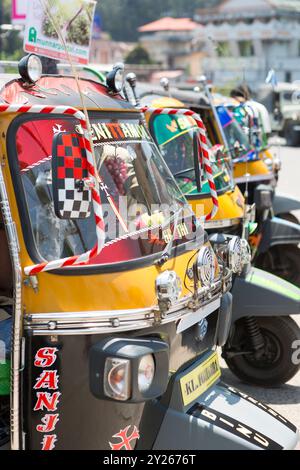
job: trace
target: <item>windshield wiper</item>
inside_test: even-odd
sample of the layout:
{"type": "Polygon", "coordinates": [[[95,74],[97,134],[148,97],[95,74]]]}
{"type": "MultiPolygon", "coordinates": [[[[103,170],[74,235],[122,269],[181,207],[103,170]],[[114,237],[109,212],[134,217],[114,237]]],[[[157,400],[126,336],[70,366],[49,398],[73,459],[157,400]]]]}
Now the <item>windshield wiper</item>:
{"type": "Polygon", "coordinates": [[[191,171],[194,171],[194,167],[190,167],[192,168],[185,169],[173,174],[173,175],[175,178],[178,177],[182,176],[191,171]]]}

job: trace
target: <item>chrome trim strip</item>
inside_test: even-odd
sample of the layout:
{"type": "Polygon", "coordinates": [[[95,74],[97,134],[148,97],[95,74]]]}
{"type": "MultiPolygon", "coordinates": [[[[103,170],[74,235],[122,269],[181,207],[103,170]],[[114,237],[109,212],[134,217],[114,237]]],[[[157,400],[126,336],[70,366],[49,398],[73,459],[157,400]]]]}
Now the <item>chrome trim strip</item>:
{"type": "Polygon", "coordinates": [[[210,303],[205,307],[200,307],[198,310],[187,315],[179,321],[176,332],[177,332],[177,334],[181,333],[191,327],[197,323],[201,320],[205,318],[219,308],[221,304],[221,299],[219,296],[219,298],[210,303]]]}
{"type": "MultiPolygon", "coordinates": [[[[181,299],[164,314],[162,314],[157,306],[148,308],[138,309],[106,311],[72,312],[46,313],[31,314],[24,317],[24,328],[35,336],[64,335],[84,335],[114,333],[122,332],[141,329],[152,327],[157,324],[165,324],[178,321],[203,307],[203,315],[206,316],[211,313],[211,304],[221,298],[224,288],[224,284],[219,280],[209,288],[206,287],[199,290],[196,300],[194,295],[189,295],[181,299]]],[[[226,277],[226,289],[229,289],[231,285],[231,274],[226,277]]]]}
{"type": "Polygon", "coordinates": [[[237,225],[238,225],[243,221],[243,217],[239,218],[226,219],[218,220],[214,220],[208,221],[204,223],[204,228],[207,229],[211,229],[224,228],[231,227],[237,225]]]}
{"type": "Polygon", "coordinates": [[[0,164],[0,204],[7,237],[13,272],[14,280],[14,297],[13,320],[12,345],[11,362],[11,392],[10,397],[11,415],[11,450],[20,450],[21,433],[20,416],[20,380],[21,358],[22,326],[22,273],[19,255],[19,243],[11,212],[2,169],[0,164]]]}
{"type": "Polygon", "coordinates": [[[242,183],[262,181],[272,180],[274,177],[274,175],[273,174],[255,175],[256,176],[252,175],[248,174],[250,175],[245,175],[241,177],[237,178],[235,178],[235,183],[240,184],[238,183],[242,183]]]}

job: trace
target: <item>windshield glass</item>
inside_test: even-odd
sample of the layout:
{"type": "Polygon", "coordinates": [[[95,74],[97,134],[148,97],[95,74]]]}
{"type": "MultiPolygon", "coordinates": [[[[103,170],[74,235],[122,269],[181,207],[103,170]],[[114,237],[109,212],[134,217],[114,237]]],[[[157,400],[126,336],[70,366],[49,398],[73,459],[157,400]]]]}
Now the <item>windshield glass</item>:
{"type": "Polygon", "coordinates": [[[239,153],[238,157],[241,159],[248,157],[253,156],[253,150],[251,149],[248,137],[243,130],[241,126],[230,110],[229,110],[223,106],[219,106],[217,109],[220,120],[225,133],[226,138],[232,154],[235,158],[235,149],[239,149],[239,153]]]}
{"type": "MultiPolygon", "coordinates": [[[[193,141],[195,133],[198,129],[196,122],[192,117],[181,115],[174,116],[162,114],[163,115],[154,116],[151,125],[155,139],[159,146],[163,156],[184,195],[194,195],[198,194],[194,163],[194,145],[193,141]]],[[[212,158],[214,158],[212,165],[213,173],[217,191],[225,191],[231,188],[230,170],[224,162],[224,159],[219,149],[216,153],[212,152],[212,158]]],[[[205,175],[202,175],[201,188],[201,195],[210,194],[209,185],[205,175]]]]}
{"type": "MultiPolygon", "coordinates": [[[[91,264],[113,263],[137,259],[149,255],[162,252],[172,237],[173,222],[179,212],[184,213],[184,221],[179,220],[174,243],[178,245],[193,239],[196,221],[184,197],[177,186],[170,172],[138,115],[126,115],[126,117],[107,117],[105,113],[91,115],[91,120],[97,165],[102,182],[100,193],[104,215],[106,238],[105,247],[98,257],[92,260],[91,264]]],[[[51,260],[84,253],[93,247],[96,242],[94,218],[93,213],[88,219],[72,220],[61,220],[55,216],[52,191],[51,157],[53,135],[59,132],[81,132],[78,121],[60,116],[48,118],[31,116],[30,121],[27,117],[18,128],[15,136],[18,164],[24,194],[18,195],[25,200],[29,217],[29,224],[34,238],[36,250],[42,259],[51,260]]]]}

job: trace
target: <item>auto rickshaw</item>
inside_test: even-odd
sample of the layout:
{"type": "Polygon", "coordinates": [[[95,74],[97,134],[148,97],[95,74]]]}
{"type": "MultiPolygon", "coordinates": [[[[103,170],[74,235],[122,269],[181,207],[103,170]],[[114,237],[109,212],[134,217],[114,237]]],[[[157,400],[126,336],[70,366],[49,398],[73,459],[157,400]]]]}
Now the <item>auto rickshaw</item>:
{"type": "MultiPolygon", "coordinates": [[[[243,380],[264,386],[279,385],[285,383],[300,370],[290,361],[290,344],[300,338],[299,325],[287,315],[300,314],[300,290],[278,278],[248,265],[250,259],[245,252],[245,268],[243,274],[236,273],[232,288],[233,300],[233,324],[229,338],[223,349],[223,355],[230,369],[243,380]]],[[[142,106],[148,106],[146,117],[150,130],[176,180],[196,214],[204,207],[207,211],[211,206],[208,189],[208,182],[205,177],[199,170],[195,156],[197,151],[193,142],[196,129],[195,121],[186,111],[183,102],[155,91],[146,91],[144,87],[141,99],[142,106]],[[157,109],[165,112],[156,112],[157,109]]],[[[228,233],[229,239],[233,234],[246,235],[253,220],[252,210],[247,210],[243,196],[234,182],[229,164],[215,157],[215,162],[212,167],[214,178],[218,193],[219,211],[213,219],[204,223],[214,247],[220,252],[228,233]]],[[[201,104],[201,113],[210,137],[220,139],[220,132],[214,122],[214,115],[209,107],[201,104]]],[[[171,90],[171,96],[177,92],[171,90]]],[[[185,92],[180,92],[183,99],[185,92]]]]}
{"type": "Polygon", "coordinates": [[[299,247],[300,239],[300,228],[298,223],[288,217],[290,214],[281,213],[281,218],[273,216],[273,204],[274,200],[282,202],[282,207],[287,207],[284,203],[285,197],[279,196],[278,200],[274,194],[277,182],[273,171],[269,170],[266,163],[259,156],[257,150],[252,148],[246,134],[243,131],[240,125],[234,118],[227,106],[219,105],[217,109],[227,140],[231,149],[235,142],[239,142],[243,148],[242,152],[234,159],[234,171],[235,179],[242,191],[247,194],[247,199],[250,204],[256,203],[256,219],[258,226],[256,233],[251,236],[250,243],[253,249],[254,259],[256,266],[271,272],[300,287],[300,251],[299,247]]]}
{"type": "MultiPolygon", "coordinates": [[[[1,153],[0,182],[1,211],[13,273],[12,292],[11,398],[7,405],[11,415],[10,444],[11,449],[102,449],[110,450],[160,449],[295,449],[299,443],[299,434],[295,427],[279,414],[256,400],[220,382],[220,372],[215,346],[226,342],[231,318],[231,272],[228,266],[219,264],[203,228],[190,209],[144,124],[144,117],[121,96],[121,69],[115,69],[107,76],[107,86],[83,78],[76,81],[74,77],[40,75],[41,68],[37,56],[29,55],[20,62],[20,74],[7,81],[7,76],[0,76],[1,153]]],[[[242,254],[229,246],[225,258],[240,259],[242,254]]],[[[0,359],[7,364],[6,355],[0,359]]]]}
{"type": "MultiPolygon", "coordinates": [[[[265,168],[259,168],[257,164],[250,168],[249,178],[251,183],[252,178],[255,186],[255,180],[253,176],[257,178],[260,170],[264,175],[267,166],[270,173],[273,177],[270,183],[275,190],[279,178],[281,167],[281,160],[278,154],[278,148],[270,151],[268,139],[271,135],[272,128],[268,111],[264,105],[253,100],[248,101],[243,104],[228,98],[214,95],[214,98],[222,105],[226,103],[226,107],[232,110],[234,116],[245,132],[251,145],[256,151],[256,155],[263,160],[265,164],[265,168]]],[[[294,223],[299,224],[299,220],[292,212],[300,210],[300,201],[287,195],[280,194],[276,191],[273,196],[273,200],[272,209],[275,216],[294,223]]]]}
{"type": "MultiPolygon", "coordinates": [[[[253,262],[257,267],[274,274],[300,287],[300,251],[299,247],[300,239],[300,231],[299,224],[291,223],[286,212],[296,209],[292,199],[281,195],[273,194],[276,186],[276,178],[264,160],[250,144],[250,139],[228,109],[227,103],[231,106],[230,99],[223,97],[223,104],[218,97],[215,101],[204,76],[201,82],[209,105],[215,118],[214,123],[219,125],[222,129],[220,134],[222,143],[232,156],[235,180],[245,196],[248,204],[256,203],[256,216],[257,228],[255,233],[250,234],[249,240],[253,255],[253,262]],[[276,213],[281,217],[274,217],[274,211],[273,206],[275,200],[276,213]]],[[[203,99],[198,92],[176,92],[172,91],[173,96],[178,97],[191,109],[197,110],[203,99]]],[[[213,144],[221,142],[215,140],[215,133],[211,137],[213,144]]]]}
{"type": "MultiPolygon", "coordinates": [[[[267,109],[260,103],[252,100],[243,107],[237,102],[229,103],[229,107],[232,108],[234,116],[245,130],[249,136],[249,140],[256,150],[258,155],[264,162],[270,171],[275,176],[272,180],[272,186],[275,188],[280,175],[281,165],[281,160],[277,153],[279,149],[271,151],[267,138],[271,135],[271,127],[269,115],[267,109]]],[[[299,220],[292,212],[300,209],[300,201],[283,194],[278,194],[276,190],[274,194],[272,207],[274,215],[288,221],[299,224],[299,220]]]]}

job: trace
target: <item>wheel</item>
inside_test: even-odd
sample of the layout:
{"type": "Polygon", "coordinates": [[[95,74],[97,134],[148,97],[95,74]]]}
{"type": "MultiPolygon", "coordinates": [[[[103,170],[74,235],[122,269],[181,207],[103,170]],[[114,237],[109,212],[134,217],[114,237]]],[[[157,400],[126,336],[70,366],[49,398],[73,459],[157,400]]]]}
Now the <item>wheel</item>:
{"type": "Polygon", "coordinates": [[[299,225],[300,223],[299,219],[293,214],[291,213],[283,213],[276,216],[280,218],[296,224],[299,225]]]}
{"type": "MultiPolygon", "coordinates": [[[[296,357],[293,364],[293,344],[300,339],[300,329],[296,322],[290,317],[262,317],[256,319],[262,336],[264,341],[264,347],[256,353],[245,354],[228,357],[225,350],[224,357],[226,362],[230,370],[239,378],[245,382],[265,387],[270,387],[279,386],[289,381],[300,370],[300,361],[296,361],[296,357]]],[[[251,351],[251,346],[249,336],[243,319],[237,322],[231,342],[231,346],[238,351],[251,351]]]]}
{"type": "Polygon", "coordinates": [[[278,276],[299,287],[300,287],[300,248],[294,245],[282,245],[269,248],[267,253],[262,254],[258,256],[255,262],[255,266],[261,269],[271,273],[278,276]]]}
{"type": "Polygon", "coordinates": [[[294,128],[295,122],[291,122],[287,124],[285,130],[284,135],[286,139],[288,147],[289,146],[298,146],[299,144],[299,134],[297,130],[296,132],[294,128]]]}

